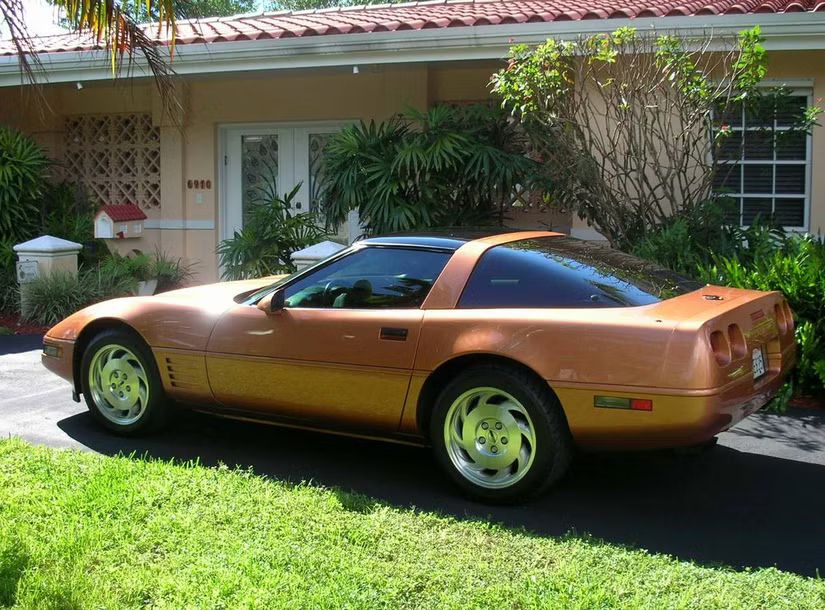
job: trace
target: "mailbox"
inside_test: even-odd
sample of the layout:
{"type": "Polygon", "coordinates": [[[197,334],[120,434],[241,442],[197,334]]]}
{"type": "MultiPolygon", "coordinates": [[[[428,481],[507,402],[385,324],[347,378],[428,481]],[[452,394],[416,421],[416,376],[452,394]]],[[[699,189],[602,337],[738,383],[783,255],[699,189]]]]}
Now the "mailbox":
{"type": "Polygon", "coordinates": [[[138,206],[132,204],[106,205],[95,215],[94,234],[96,238],[107,239],[120,239],[141,237],[147,216],[138,206]]]}

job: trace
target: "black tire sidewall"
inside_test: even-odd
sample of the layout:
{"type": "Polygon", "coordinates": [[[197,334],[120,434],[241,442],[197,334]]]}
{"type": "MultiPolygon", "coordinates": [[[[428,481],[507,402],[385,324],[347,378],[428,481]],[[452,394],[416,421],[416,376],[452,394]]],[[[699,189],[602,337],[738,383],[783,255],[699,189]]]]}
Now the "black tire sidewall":
{"type": "Polygon", "coordinates": [[[162,382],[152,353],[143,341],[130,332],[117,329],[102,331],[90,341],[82,355],[81,366],[81,384],[85,401],[90,412],[96,421],[108,429],[122,435],[137,435],[157,429],[165,422],[166,417],[162,382]],[[128,425],[119,425],[103,415],[95,402],[89,387],[89,369],[94,356],[101,348],[114,343],[127,348],[137,356],[147,375],[149,386],[149,398],[146,409],[137,421],[128,425]]]}
{"type": "Polygon", "coordinates": [[[436,459],[456,485],[466,494],[474,499],[497,503],[508,503],[529,498],[539,493],[559,478],[567,468],[571,450],[567,425],[557,400],[550,390],[546,389],[525,375],[508,367],[492,365],[471,368],[461,373],[446,385],[436,400],[430,423],[430,437],[436,459]],[[528,412],[533,424],[536,440],[535,456],[529,471],[522,479],[507,488],[497,489],[484,488],[464,478],[452,462],[445,445],[443,429],[448,410],[455,400],[466,391],[480,387],[489,387],[501,390],[515,397],[528,412]]]}

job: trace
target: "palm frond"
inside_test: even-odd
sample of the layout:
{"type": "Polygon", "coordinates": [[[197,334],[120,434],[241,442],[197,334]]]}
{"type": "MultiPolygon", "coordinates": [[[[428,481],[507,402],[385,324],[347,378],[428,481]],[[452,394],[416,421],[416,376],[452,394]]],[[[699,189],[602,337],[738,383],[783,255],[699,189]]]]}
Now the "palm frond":
{"type": "MultiPolygon", "coordinates": [[[[88,35],[109,54],[113,77],[132,76],[136,58],[141,58],[152,75],[163,105],[173,123],[179,125],[179,111],[181,106],[173,78],[175,73],[161,49],[166,45],[150,35],[150,27],[156,27],[158,36],[165,30],[168,35],[169,60],[174,56],[176,34],[175,15],[175,0],[146,0],[147,10],[158,15],[157,23],[150,26],[141,26],[124,10],[122,4],[116,0],[49,0],[53,5],[63,10],[70,29],[82,35],[88,35]]],[[[34,85],[39,84],[42,65],[36,51],[35,41],[30,35],[25,23],[22,0],[0,0],[0,15],[8,25],[12,41],[17,51],[23,79],[34,85]]]]}

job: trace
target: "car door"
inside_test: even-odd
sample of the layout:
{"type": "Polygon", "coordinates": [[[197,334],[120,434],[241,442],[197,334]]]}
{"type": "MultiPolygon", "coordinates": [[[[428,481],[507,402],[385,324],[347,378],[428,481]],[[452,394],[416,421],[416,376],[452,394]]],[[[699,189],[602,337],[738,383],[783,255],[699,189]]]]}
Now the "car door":
{"type": "Polygon", "coordinates": [[[360,429],[394,430],[398,427],[415,358],[423,314],[420,306],[451,254],[444,251],[373,246],[357,248],[345,256],[320,267],[284,286],[285,308],[269,314],[250,304],[238,304],[223,315],[214,329],[207,348],[207,368],[213,395],[224,405],[315,424],[329,423],[360,429]]]}

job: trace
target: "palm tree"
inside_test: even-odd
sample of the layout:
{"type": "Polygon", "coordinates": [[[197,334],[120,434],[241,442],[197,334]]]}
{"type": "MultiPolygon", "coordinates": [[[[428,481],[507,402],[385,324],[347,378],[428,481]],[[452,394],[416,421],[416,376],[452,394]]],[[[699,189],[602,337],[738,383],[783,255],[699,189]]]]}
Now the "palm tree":
{"type": "MultiPolygon", "coordinates": [[[[67,27],[74,32],[88,35],[109,52],[113,76],[117,76],[125,66],[129,66],[136,58],[142,58],[153,75],[163,102],[170,109],[178,104],[172,77],[174,73],[152,35],[153,28],[139,25],[124,9],[123,4],[117,0],[47,0],[56,7],[62,9],[67,27]]],[[[37,75],[41,67],[36,51],[35,41],[29,34],[25,21],[23,0],[0,0],[0,17],[6,24],[12,43],[17,49],[21,70],[27,80],[34,85],[38,82],[37,75]]],[[[182,2],[175,0],[139,0],[146,5],[148,14],[157,16],[157,31],[165,28],[170,35],[168,47],[170,55],[174,53],[175,29],[175,8],[182,2]]]]}

